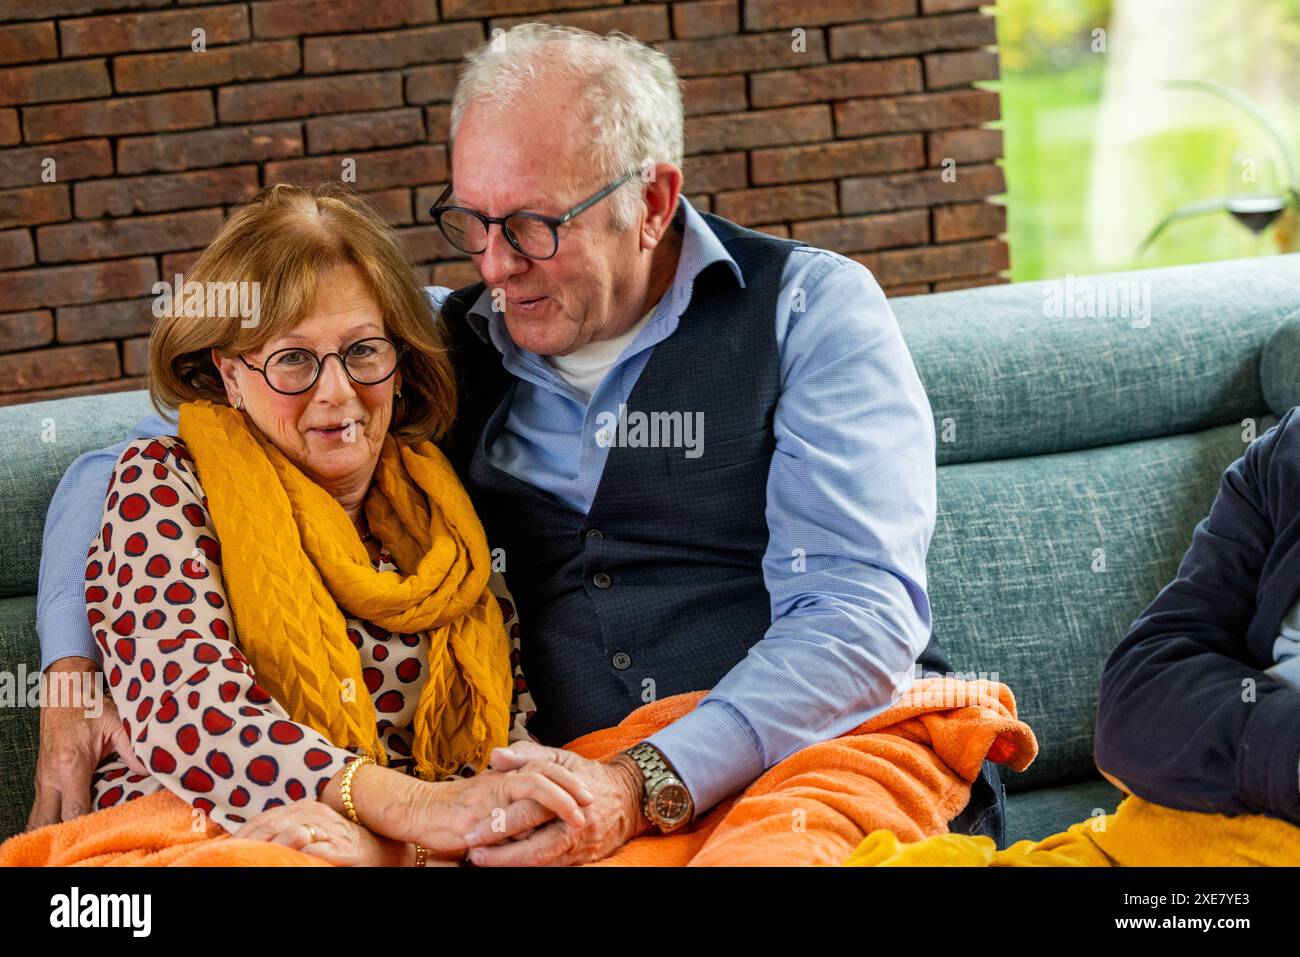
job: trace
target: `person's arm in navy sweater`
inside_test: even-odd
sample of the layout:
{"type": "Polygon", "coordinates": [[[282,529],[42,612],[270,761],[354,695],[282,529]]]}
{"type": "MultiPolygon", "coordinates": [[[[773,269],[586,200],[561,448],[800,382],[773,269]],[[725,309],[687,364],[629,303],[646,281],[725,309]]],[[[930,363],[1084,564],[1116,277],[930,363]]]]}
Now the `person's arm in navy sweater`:
{"type": "Polygon", "coordinates": [[[1210,514],[1199,523],[1174,581],[1163,589],[1111,655],[1102,675],[1095,744],[1097,766],[1113,781],[1141,798],[1172,808],[1232,815],[1262,813],[1300,824],[1300,692],[1261,670],[1273,664],[1247,649],[1247,631],[1256,610],[1260,578],[1273,548],[1276,529],[1300,507],[1300,418],[1293,409],[1226,470],[1210,514]]]}

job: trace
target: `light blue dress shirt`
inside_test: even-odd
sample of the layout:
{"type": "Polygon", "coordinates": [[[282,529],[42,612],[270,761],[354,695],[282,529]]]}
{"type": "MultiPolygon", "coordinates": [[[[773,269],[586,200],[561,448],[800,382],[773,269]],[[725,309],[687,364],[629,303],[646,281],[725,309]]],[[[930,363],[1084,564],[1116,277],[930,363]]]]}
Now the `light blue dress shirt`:
{"type": "MultiPolygon", "coordinates": [[[[882,290],[865,267],[834,252],[799,246],[786,262],[773,319],[782,389],[773,420],[776,444],[768,480],[766,518],[770,535],[762,569],[771,600],[772,625],[692,712],[648,738],[674,766],[693,796],[697,816],[739,790],[773,765],[808,745],[836,737],[883,711],[913,680],[912,669],[931,632],[924,563],[935,520],[935,438],[928,400],[882,290]]],[[[653,316],[586,402],[542,357],[516,347],[485,293],[469,312],[502,354],[504,367],[520,379],[502,432],[488,453],[495,465],[585,513],[594,499],[609,448],[596,439],[598,416],[626,402],[656,343],[672,335],[690,300],[694,280],[711,262],[725,262],[743,287],[741,268],[683,196],[685,234],[673,285],[655,307],[653,316]]],[[[86,549],[99,523],[109,472],[126,443],[79,457],[59,484],[47,519],[38,612],[43,664],[69,654],[97,656],[86,622],[82,587],[86,549]]],[[[157,418],[141,421],[133,437],[175,430],[157,418]]],[[[451,290],[430,287],[430,298],[439,305],[451,290]]]]}

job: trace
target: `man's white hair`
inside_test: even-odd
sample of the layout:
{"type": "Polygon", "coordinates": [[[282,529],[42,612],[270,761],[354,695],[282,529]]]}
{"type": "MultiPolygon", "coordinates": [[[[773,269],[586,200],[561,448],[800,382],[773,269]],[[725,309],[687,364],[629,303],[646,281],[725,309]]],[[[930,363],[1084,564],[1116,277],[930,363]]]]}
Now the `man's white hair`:
{"type": "MultiPolygon", "coordinates": [[[[527,21],[497,35],[470,54],[453,96],[450,121],[450,139],[453,143],[460,123],[471,102],[506,115],[525,108],[542,83],[560,77],[577,81],[580,92],[574,106],[591,137],[591,148],[605,185],[630,170],[648,174],[658,162],[682,166],[684,147],[682,94],[679,80],[668,56],[618,30],[602,36],[576,28],[527,21]]],[[[617,229],[631,228],[641,196],[632,180],[608,197],[617,229]]]]}

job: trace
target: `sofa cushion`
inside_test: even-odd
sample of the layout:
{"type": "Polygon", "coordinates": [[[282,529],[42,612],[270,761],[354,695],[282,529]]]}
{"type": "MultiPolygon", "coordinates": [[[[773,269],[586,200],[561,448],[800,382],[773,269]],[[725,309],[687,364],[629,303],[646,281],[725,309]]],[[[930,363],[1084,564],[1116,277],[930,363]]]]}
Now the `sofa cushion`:
{"type": "MultiPolygon", "coordinates": [[[[1241,427],[1234,425],[1202,432],[1068,453],[944,467],[938,470],[938,518],[927,569],[935,638],[958,672],[995,674],[1014,691],[1020,715],[1034,730],[1041,748],[1038,758],[1024,773],[1003,775],[1009,792],[1088,780],[1096,775],[1092,746],[1100,673],[1109,654],[1157,592],[1172,579],[1197,523],[1209,511],[1223,470],[1245,451],[1241,427]]],[[[1261,414],[1259,432],[1275,421],[1261,414]]]]}
{"type": "Polygon", "coordinates": [[[81,453],[121,442],[136,422],[150,411],[147,396],[142,390],[96,396],[79,397],[0,408],[0,499],[5,505],[0,511],[0,539],[6,546],[0,553],[0,597],[31,594],[36,592],[44,519],[53,493],[68,465],[81,453]]]}
{"type": "Polygon", "coordinates": [[[20,831],[26,824],[34,793],[34,776],[39,734],[39,708],[26,706],[26,681],[18,682],[19,676],[39,671],[39,650],[34,626],[35,600],[32,596],[0,599],[0,657],[20,694],[12,707],[7,700],[0,709],[0,768],[4,768],[4,779],[0,789],[0,840],[20,831]]]}
{"type": "Polygon", "coordinates": [[[1064,786],[1046,788],[1010,796],[1006,801],[1007,846],[1022,840],[1038,841],[1048,836],[1065,830],[1072,824],[1088,819],[1099,813],[1112,814],[1125,795],[1104,779],[1097,777],[1092,780],[1064,786]]]}
{"type": "Polygon", "coordinates": [[[1260,378],[1263,395],[1270,409],[1279,417],[1293,407],[1300,405],[1300,311],[1296,311],[1273,332],[1264,347],[1260,357],[1260,378]]]}
{"type": "Polygon", "coordinates": [[[1300,254],[1071,279],[1074,300],[1090,285],[1104,294],[1136,282],[1135,291],[1150,291],[1150,311],[1147,317],[1076,318],[1053,314],[1052,295],[1066,290],[1065,280],[989,287],[891,300],[935,416],[939,464],[973,462],[1094,447],[1192,431],[1233,422],[1266,407],[1260,387],[1259,353],[1266,340],[1300,302],[1300,254]]]}

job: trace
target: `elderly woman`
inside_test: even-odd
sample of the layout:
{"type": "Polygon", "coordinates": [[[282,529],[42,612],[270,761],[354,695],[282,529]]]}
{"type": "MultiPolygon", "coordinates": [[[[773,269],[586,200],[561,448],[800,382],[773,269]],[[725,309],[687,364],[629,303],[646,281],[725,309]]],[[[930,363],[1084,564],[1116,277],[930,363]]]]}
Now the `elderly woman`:
{"type": "Polygon", "coordinates": [[[186,279],[204,289],[227,283],[258,283],[258,316],[192,316],[180,301],[157,323],[150,345],[150,392],[155,405],[179,408],[179,433],[135,441],[119,458],[87,563],[86,604],[109,686],[146,777],[115,756],[99,767],[92,784],[98,810],[166,788],[238,838],[278,842],[336,864],[413,865],[464,858],[466,832],[501,808],[497,839],[519,836],[553,815],[580,826],[589,795],[572,773],[555,764],[524,772],[483,771],[493,747],[529,737],[523,725],[531,706],[502,613],[514,611],[489,588],[490,562],[484,531],[450,465],[429,439],[446,433],[455,411],[454,379],[427,301],[415,283],[395,236],[359,199],[338,188],[270,187],[233,215],[186,279]]]}

